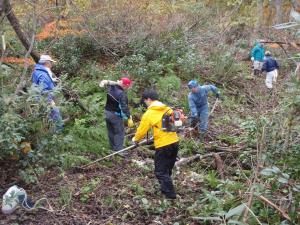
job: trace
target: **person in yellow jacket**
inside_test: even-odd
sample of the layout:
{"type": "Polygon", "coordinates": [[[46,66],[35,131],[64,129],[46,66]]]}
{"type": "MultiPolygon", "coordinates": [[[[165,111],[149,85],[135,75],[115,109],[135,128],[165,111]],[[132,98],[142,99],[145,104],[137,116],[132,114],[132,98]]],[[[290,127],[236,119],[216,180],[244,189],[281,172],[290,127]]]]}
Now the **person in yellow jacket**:
{"type": "Polygon", "coordinates": [[[179,139],[176,132],[167,132],[162,130],[162,118],[165,113],[172,113],[172,110],[167,106],[158,100],[158,95],[156,91],[152,90],[146,90],[143,94],[142,99],[148,107],[146,112],[143,115],[140,124],[132,141],[136,144],[143,138],[145,137],[149,129],[153,129],[154,146],[156,151],[154,160],[155,164],[154,172],[160,184],[162,193],[169,199],[176,199],[176,195],[175,191],[171,177],[173,167],[174,167],[179,148],[179,139]]]}

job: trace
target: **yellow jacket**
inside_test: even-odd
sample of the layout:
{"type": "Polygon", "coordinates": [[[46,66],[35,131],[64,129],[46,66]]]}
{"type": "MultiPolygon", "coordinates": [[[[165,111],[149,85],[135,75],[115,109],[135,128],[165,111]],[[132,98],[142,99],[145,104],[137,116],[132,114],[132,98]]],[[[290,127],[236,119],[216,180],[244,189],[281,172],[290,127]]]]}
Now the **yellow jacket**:
{"type": "Polygon", "coordinates": [[[169,110],[170,114],[172,111],[169,107],[158,101],[154,101],[148,108],[146,112],[143,115],[141,121],[134,138],[134,141],[139,141],[143,138],[144,138],[150,128],[154,129],[153,130],[154,145],[156,149],[165,146],[175,143],[179,141],[179,139],[176,133],[177,132],[166,132],[161,130],[162,126],[162,120],[163,114],[167,112],[169,110]]]}

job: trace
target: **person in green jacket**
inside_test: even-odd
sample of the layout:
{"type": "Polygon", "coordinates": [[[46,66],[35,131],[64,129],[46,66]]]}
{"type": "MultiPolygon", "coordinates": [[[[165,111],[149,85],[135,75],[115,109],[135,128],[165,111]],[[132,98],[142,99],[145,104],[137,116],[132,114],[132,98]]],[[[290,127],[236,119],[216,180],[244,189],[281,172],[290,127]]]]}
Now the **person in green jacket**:
{"type": "Polygon", "coordinates": [[[251,60],[253,61],[254,75],[259,75],[261,74],[261,70],[264,62],[265,52],[265,50],[263,44],[260,42],[259,42],[252,48],[251,53],[251,60]]]}

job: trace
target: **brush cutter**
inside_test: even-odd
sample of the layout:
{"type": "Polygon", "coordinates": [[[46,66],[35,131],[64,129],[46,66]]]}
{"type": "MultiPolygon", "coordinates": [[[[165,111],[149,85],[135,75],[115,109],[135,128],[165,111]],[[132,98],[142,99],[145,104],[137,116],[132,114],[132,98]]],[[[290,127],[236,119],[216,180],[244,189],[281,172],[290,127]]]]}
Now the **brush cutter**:
{"type": "Polygon", "coordinates": [[[88,167],[98,162],[108,158],[115,155],[119,154],[123,152],[137,148],[138,146],[146,144],[152,141],[153,141],[153,137],[152,137],[148,139],[146,139],[144,140],[138,143],[139,144],[134,144],[130,146],[120,150],[108,155],[94,161],[81,167],[81,169],[87,168],[88,167]]]}

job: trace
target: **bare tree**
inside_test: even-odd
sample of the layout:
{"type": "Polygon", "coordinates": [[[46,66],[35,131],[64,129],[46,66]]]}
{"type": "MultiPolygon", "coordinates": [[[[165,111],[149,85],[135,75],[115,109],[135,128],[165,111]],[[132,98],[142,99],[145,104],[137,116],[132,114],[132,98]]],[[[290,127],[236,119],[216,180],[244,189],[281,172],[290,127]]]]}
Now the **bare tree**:
{"type": "Polygon", "coordinates": [[[262,26],[263,16],[263,2],[265,1],[261,0],[257,0],[257,16],[258,14],[257,27],[258,27],[262,26]]]}
{"type": "Polygon", "coordinates": [[[15,15],[9,0],[0,0],[0,15],[4,14],[7,18],[17,35],[19,39],[27,51],[31,50],[30,51],[30,54],[32,58],[33,58],[35,62],[38,62],[39,58],[39,54],[35,51],[30,49],[31,44],[29,41],[29,40],[25,33],[23,32],[20,24],[19,21],[15,15]]]}
{"type": "Polygon", "coordinates": [[[274,2],[276,10],[275,23],[278,24],[282,23],[282,0],[275,0],[275,2],[274,2]]]}

